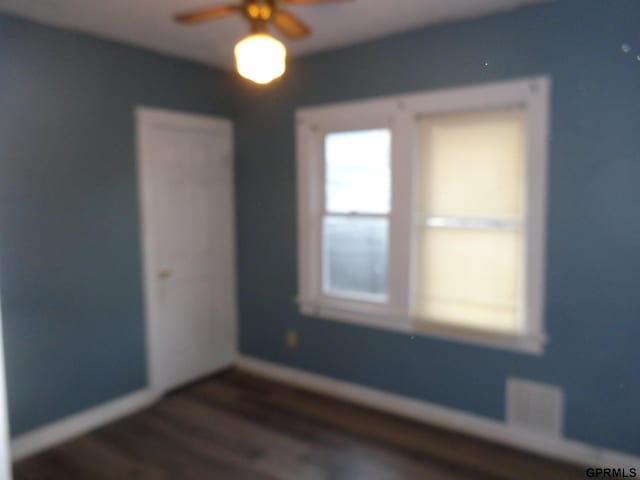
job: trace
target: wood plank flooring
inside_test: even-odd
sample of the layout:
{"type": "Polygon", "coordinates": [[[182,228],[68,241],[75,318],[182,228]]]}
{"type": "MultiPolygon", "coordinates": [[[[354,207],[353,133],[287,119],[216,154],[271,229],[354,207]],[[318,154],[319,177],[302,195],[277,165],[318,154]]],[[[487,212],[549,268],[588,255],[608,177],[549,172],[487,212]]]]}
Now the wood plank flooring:
{"type": "Polygon", "coordinates": [[[171,394],[149,409],[14,465],[15,480],[269,480],[282,479],[305,480],[469,480],[473,479],[566,480],[585,478],[583,469],[543,459],[473,438],[391,416],[334,399],[269,381],[234,369],[171,394]]]}

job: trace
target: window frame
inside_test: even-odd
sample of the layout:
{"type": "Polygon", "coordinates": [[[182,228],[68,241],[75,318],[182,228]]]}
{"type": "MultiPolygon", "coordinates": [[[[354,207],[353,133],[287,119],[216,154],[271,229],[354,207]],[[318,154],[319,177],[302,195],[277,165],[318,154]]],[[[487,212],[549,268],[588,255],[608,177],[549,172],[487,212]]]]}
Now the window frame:
{"type": "Polygon", "coordinates": [[[298,233],[298,295],[295,299],[304,315],[435,337],[483,346],[502,348],[533,354],[542,354],[547,340],[544,325],[544,292],[546,221],[546,195],[551,79],[547,76],[535,76],[516,80],[422,92],[297,109],[296,114],[298,233]],[[418,166],[416,120],[423,116],[509,107],[524,106],[527,120],[524,231],[524,331],[520,334],[508,334],[466,327],[440,324],[413,317],[412,295],[415,275],[411,260],[414,256],[416,232],[414,221],[418,166]],[[329,133],[371,129],[388,128],[391,132],[391,209],[389,213],[388,262],[387,272],[388,300],[382,303],[336,297],[325,294],[322,287],[322,219],[325,213],[324,190],[324,136],[329,133]]]}

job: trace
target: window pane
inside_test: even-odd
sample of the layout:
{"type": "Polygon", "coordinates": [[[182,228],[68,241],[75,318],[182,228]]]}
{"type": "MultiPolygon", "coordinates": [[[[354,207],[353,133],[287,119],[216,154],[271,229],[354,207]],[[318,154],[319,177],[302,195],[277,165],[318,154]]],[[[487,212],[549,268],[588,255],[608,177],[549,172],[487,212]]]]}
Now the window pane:
{"type": "Polygon", "coordinates": [[[328,212],[343,213],[355,212],[364,213],[388,213],[390,209],[390,178],[391,132],[387,129],[377,129],[359,131],[332,133],[325,136],[326,181],[326,208],[328,212]]]}
{"type": "Polygon", "coordinates": [[[420,175],[420,193],[417,206],[422,214],[442,216],[494,217],[505,218],[521,217],[523,209],[523,181],[525,158],[525,117],[523,108],[504,109],[430,116],[420,118],[417,123],[419,143],[420,175]]]}
{"type": "Polygon", "coordinates": [[[515,332],[520,329],[520,314],[519,309],[521,293],[521,233],[511,231],[487,231],[452,229],[423,228],[419,232],[417,246],[417,277],[415,307],[419,317],[430,321],[484,329],[515,332]]]}
{"type": "Polygon", "coordinates": [[[387,292],[387,250],[388,220],[383,218],[335,217],[327,216],[324,221],[324,289],[326,293],[344,296],[372,296],[371,300],[383,300],[387,292]]]}

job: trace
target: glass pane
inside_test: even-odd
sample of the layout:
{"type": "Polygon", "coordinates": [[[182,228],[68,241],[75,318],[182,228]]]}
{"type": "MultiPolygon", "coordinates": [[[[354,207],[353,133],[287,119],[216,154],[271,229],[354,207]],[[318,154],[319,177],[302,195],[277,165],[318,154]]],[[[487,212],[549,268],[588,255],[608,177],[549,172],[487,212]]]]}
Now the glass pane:
{"type": "Polygon", "coordinates": [[[523,108],[504,109],[421,117],[417,123],[419,143],[420,174],[419,211],[427,215],[444,216],[516,218],[522,216],[523,202],[525,151],[525,117],[523,108]]]}
{"type": "Polygon", "coordinates": [[[387,292],[387,266],[388,220],[383,218],[335,217],[327,216],[324,221],[324,289],[326,293],[344,296],[372,296],[371,300],[383,300],[387,292]]]}
{"type": "Polygon", "coordinates": [[[515,332],[520,329],[521,265],[522,240],[519,232],[436,229],[424,228],[419,231],[417,247],[416,312],[419,317],[431,321],[484,329],[515,332]]]}
{"type": "Polygon", "coordinates": [[[390,209],[390,179],[391,133],[389,129],[376,129],[359,131],[332,133],[325,136],[326,181],[326,208],[328,212],[343,213],[357,212],[362,213],[388,213],[390,209]]]}

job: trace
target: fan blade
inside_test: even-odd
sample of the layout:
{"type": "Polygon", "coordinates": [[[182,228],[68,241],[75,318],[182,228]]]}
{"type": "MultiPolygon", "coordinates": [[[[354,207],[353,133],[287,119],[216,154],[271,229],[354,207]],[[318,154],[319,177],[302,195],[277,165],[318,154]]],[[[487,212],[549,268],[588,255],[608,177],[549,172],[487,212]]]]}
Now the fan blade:
{"type": "Polygon", "coordinates": [[[242,12],[242,6],[226,5],[228,6],[222,6],[180,14],[176,15],[175,20],[180,23],[191,24],[221,18],[237,12],[242,12]]]}
{"type": "Polygon", "coordinates": [[[303,23],[293,15],[285,11],[278,10],[273,17],[273,23],[275,27],[288,37],[295,39],[303,38],[310,34],[310,29],[303,23]]]}
{"type": "Polygon", "coordinates": [[[352,1],[354,0],[280,0],[284,3],[296,5],[308,5],[317,4],[338,3],[343,3],[352,1]]]}

